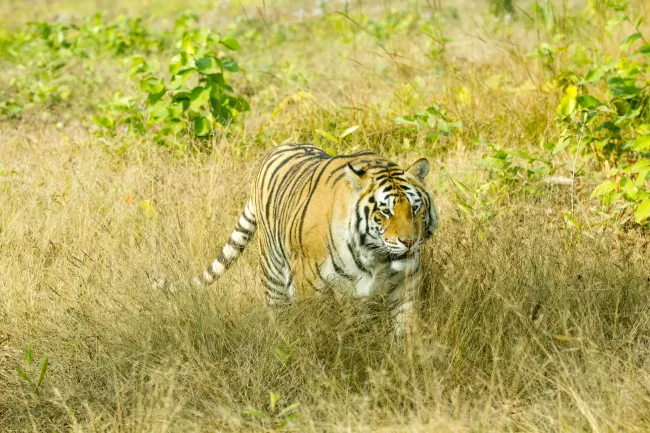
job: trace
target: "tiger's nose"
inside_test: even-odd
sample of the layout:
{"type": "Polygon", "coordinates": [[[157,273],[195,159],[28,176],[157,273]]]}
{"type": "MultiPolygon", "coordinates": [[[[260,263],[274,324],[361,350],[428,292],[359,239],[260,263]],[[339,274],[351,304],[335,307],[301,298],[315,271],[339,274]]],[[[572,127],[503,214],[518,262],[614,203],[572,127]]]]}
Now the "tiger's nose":
{"type": "Polygon", "coordinates": [[[398,238],[400,242],[404,244],[406,247],[410,249],[413,245],[414,244],[414,240],[412,239],[404,239],[398,238]]]}

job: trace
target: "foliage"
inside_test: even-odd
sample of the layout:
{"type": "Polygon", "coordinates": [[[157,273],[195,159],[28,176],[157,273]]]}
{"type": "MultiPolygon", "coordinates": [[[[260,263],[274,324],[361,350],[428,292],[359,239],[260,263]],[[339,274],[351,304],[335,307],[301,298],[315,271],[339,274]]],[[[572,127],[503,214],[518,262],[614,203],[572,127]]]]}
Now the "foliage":
{"type": "Polygon", "coordinates": [[[252,409],[247,409],[243,413],[260,422],[265,426],[270,424],[272,428],[278,429],[282,429],[291,423],[303,417],[303,414],[296,411],[300,404],[298,403],[294,403],[280,409],[277,404],[280,398],[278,394],[271,392],[269,394],[269,407],[268,411],[252,409]]]}
{"type": "Polygon", "coordinates": [[[488,153],[483,154],[481,159],[475,161],[476,163],[487,168],[489,176],[489,181],[483,188],[495,186],[501,188],[513,189],[518,185],[523,185],[526,189],[530,191],[532,187],[531,185],[547,176],[554,174],[557,169],[554,165],[550,154],[546,157],[536,156],[529,152],[519,149],[515,149],[504,147],[494,144],[481,142],[479,140],[479,144],[488,148],[488,153]]]}
{"type": "Polygon", "coordinates": [[[214,129],[227,126],[243,112],[249,110],[248,102],[244,98],[237,96],[229,82],[229,75],[240,71],[238,63],[220,50],[236,51],[241,47],[234,37],[222,37],[206,28],[194,28],[191,24],[199,20],[195,15],[187,13],[177,19],[174,30],[176,51],[169,62],[169,80],[157,75],[160,63],[156,60],[149,60],[140,54],[131,58],[129,76],[139,84],[140,93],[132,98],[125,98],[117,92],[112,103],[104,105],[105,114],[95,118],[95,122],[110,131],[115,131],[119,124],[130,124],[134,131],[143,133],[151,129],[161,143],[187,130],[195,137],[208,137],[214,129]]]}
{"type": "Polygon", "coordinates": [[[450,120],[445,111],[438,106],[434,105],[424,110],[412,115],[396,118],[395,122],[400,125],[405,125],[414,127],[419,132],[425,134],[425,140],[434,145],[440,136],[451,136],[456,131],[462,127],[462,121],[458,120],[454,121],[450,120]]]}
{"type": "Polygon", "coordinates": [[[35,396],[39,396],[41,391],[41,387],[46,375],[48,369],[49,363],[48,357],[42,357],[38,362],[37,367],[34,363],[32,347],[28,346],[26,350],[24,350],[23,357],[25,364],[25,368],[23,369],[17,368],[16,371],[21,379],[28,385],[30,390],[35,396]]]}
{"type": "MultiPolygon", "coordinates": [[[[634,43],[644,39],[638,28],[642,21],[641,17],[634,26],[635,31],[620,44],[621,55],[616,59],[600,62],[591,68],[574,84],[568,85],[557,110],[558,121],[565,127],[558,142],[569,140],[582,145],[576,152],[595,162],[606,178],[591,192],[591,198],[597,199],[607,206],[613,206],[613,215],[622,216],[633,214],[635,223],[642,223],[650,218],[650,105],[650,79],[646,76],[650,69],[650,43],[640,45],[634,43]]],[[[629,20],[622,6],[617,6],[619,14],[609,24],[613,26],[629,20]]]]}
{"type": "Polygon", "coordinates": [[[30,22],[25,29],[11,34],[4,44],[3,57],[8,67],[15,71],[9,83],[9,88],[0,93],[0,115],[14,117],[27,110],[40,106],[54,106],[71,101],[77,95],[77,89],[85,87],[96,87],[99,83],[94,80],[98,61],[103,56],[121,56],[135,52],[149,53],[159,51],[167,45],[166,37],[154,33],[144,25],[140,18],[129,18],[122,16],[112,21],[107,21],[103,14],[98,13],[89,18],[83,19],[79,24],[62,22],[30,22]]]}

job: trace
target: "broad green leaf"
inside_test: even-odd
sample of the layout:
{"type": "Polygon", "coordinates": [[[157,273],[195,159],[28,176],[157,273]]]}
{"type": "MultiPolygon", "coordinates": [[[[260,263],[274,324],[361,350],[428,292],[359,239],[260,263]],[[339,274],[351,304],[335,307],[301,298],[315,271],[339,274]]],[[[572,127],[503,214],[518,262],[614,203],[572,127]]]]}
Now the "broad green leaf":
{"type": "Polygon", "coordinates": [[[192,120],[194,134],[198,137],[202,137],[208,135],[212,130],[210,122],[206,117],[200,114],[196,114],[192,120]]]}
{"type": "Polygon", "coordinates": [[[355,125],[348,128],[344,131],[343,131],[339,137],[341,140],[350,134],[356,131],[359,127],[359,125],[355,125]]]}
{"type": "Polygon", "coordinates": [[[220,40],[219,42],[231,50],[236,51],[240,49],[240,46],[237,40],[233,37],[229,36],[224,39],[220,40]]]}
{"type": "Polygon", "coordinates": [[[639,48],[639,52],[647,56],[650,56],[650,43],[645,43],[639,48]]]}
{"type": "Polygon", "coordinates": [[[169,86],[172,90],[176,90],[183,86],[192,75],[197,72],[197,68],[186,68],[177,72],[177,74],[173,76],[169,86]]]}
{"type": "Polygon", "coordinates": [[[603,78],[604,74],[604,69],[601,67],[597,67],[595,68],[591,68],[588,72],[584,79],[585,82],[594,82],[599,81],[603,78]]]}
{"type": "Polygon", "coordinates": [[[189,34],[184,36],[181,44],[181,48],[183,52],[189,55],[195,54],[195,50],[193,42],[191,35],[190,36],[189,34]]]}
{"type": "Polygon", "coordinates": [[[437,107],[433,106],[426,109],[425,112],[429,117],[432,116],[438,117],[444,120],[448,120],[446,116],[442,110],[437,107]]]}
{"type": "Polygon", "coordinates": [[[626,16],[624,15],[619,15],[607,21],[606,27],[605,27],[608,32],[611,32],[614,27],[623,22],[627,20],[626,16]]]}
{"type": "Polygon", "coordinates": [[[588,95],[578,96],[577,101],[578,105],[585,108],[590,109],[595,109],[601,105],[603,104],[597,99],[592,96],[588,95]]]}
{"type": "Polygon", "coordinates": [[[635,212],[635,222],[639,223],[649,218],[650,218],[650,198],[646,199],[640,203],[635,212]]]}
{"type": "Polygon", "coordinates": [[[175,94],[172,98],[172,102],[179,103],[180,103],[182,107],[182,111],[184,111],[188,109],[191,101],[189,92],[180,92],[175,94]]]}
{"type": "Polygon", "coordinates": [[[430,142],[435,142],[440,134],[440,132],[436,130],[436,131],[431,132],[425,136],[425,141],[430,142]]]}
{"type": "Polygon", "coordinates": [[[190,94],[190,104],[189,108],[194,111],[200,111],[200,108],[206,106],[210,98],[210,87],[206,88],[201,86],[197,86],[199,87],[194,88],[190,94]]]}
{"type": "Polygon", "coordinates": [[[650,164],[646,169],[640,170],[637,177],[636,184],[637,188],[643,189],[645,186],[645,182],[648,177],[648,174],[650,174],[650,164]]]}
{"type": "Polygon", "coordinates": [[[325,131],[318,129],[314,131],[315,132],[325,138],[335,143],[338,143],[338,139],[336,137],[329,133],[325,131]]]}
{"type": "Polygon", "coordinates": [[[607,195],[611,193],[616,190],[618,186],[616,182],[610,180],[606,180],[594,188],[590,196],[590,199],[599,198],[607,195]]]}
{"type": "Polygon", "coordinates": [[[398,117],[393,120],[398,124],[411,125],[415,125],[415,118],[412,116],[406,116],[402,117],[398,117]]]}
{"type": "Polygon", "coordinates": [[[237,62],[235,61],[225,61],[221,63],[224,69],[230,72],[237,72],[239,71],[239,67],[237,62]]]}
{"type": "Polygon", "coordinates": [[[635,143],[633,149],[635,151],[643,151],[650,150],[650,136],[648,136],[642,135],[644,136],[639,136],[635,139],[635,143]]]}
{"type": "Polygon", "coordinates": [[[629,36],[621,43],[620,48],[622,50],[626,50],[637,40],[643,37],[642,36],[641,34],[637,32],[629,36]]]}
{"type": "Polygon", "coordinates": [[[141,91],[153,94],[159,93],[165,89],[164,83],[162,79],[158,79],[154,77],[146,77],[140,81],[140,87],[141,91]]]}
{"type": "Polygon", "coordinates": [[[239,112],[251,111],[250,110],[250,106],[248,102],[244,99],[240,97],[230,97],[229,96],[228,101],[230,107],[235,109],[239,112]]]}
{"type": "Polygon", "coordinates": [[[213,56],[206,56],[196,60],[196,67],[200,73],[206,75],[211,74],[215,74],[220,72],[219,61],[213,56]]]}
{"type": "Polygon", "coordinates": [[[614,124],[619,125],[631,119],[638,117],[643,107],[639,107],[639,108],[632,110],[628,110],[623,116],[619,116],[615,121],[614,124]]]}
{"type": "Polygon", "coordinates": [[[649,168],[650,168],[650,160],[646,159],[644,159],[637,162],[633,165],[624,169],[623,172],[626,173],[639,173],[649,168]]]}

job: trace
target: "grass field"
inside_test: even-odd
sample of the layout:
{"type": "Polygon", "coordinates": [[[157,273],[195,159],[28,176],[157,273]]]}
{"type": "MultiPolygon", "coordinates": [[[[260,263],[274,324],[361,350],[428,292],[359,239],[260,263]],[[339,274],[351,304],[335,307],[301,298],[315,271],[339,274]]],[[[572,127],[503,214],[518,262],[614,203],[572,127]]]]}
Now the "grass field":
{"type": "MultiPolygon", "coordinates": [[[[647,228],[607,216],[611,209],[588,197],[603,175],[592,160],[580,158],[575,188],[553,181],[550,175],[571,178],[576,146],[552,154],[553,172],[539,178],[511,168],[520,163],[532,170],[540,163],[511,160],[499,170],[485,168],[485,160],[499,156],[487,144],[547,155],[545,143],[556,141],[564,128],[555,118],[563,93],[556,77],[573,54],[557,52],[550,63],[528,55],[549,36],[547,27],[530,16],[532,2],[519,2],[513,17],[491,13],[488,2],[393,1],[307,2],[107,1],[13,2],[0,4],[0,99],[21,98],[20,86],[32,85],[34,64],[13,58],[2,45],[30,20],[78,20],[97,11],[141,17],[154,29],[169,29],[181,9],[195,9],[203,26],[237,36],[242,48],[235,55],[242,71],[232,77],[233,86],[245,94],[252,107],[231,131],[200,140],[186,136],[170,147],[156,144],[152,134],[102,134],[90,120],[116,90],[132,95],[138,88],[124,74],[123,55],[75,59],[66,64],[69,97],[33,99],[22,113],[0,119],[0,431],[159,432],[171,431],[552,432],[645,432],[650,430],[650,243],[647,228]],[[371,147],[404,164],[426,155],[433,164],[429,182],[441,214],[441,229],[424,251],[425,282],[418,305],[417,331],[409,347],[396,346],[381,298],[362,303],[331,299],[305,300],[274,318],[266,307],[259,282],[256,247],[251,247],[221,281],[202,290],[183,285],[174,295],[151,288],[150,276],[186,280],[210,262],[227,238],[245,203],[256,165],[265,151],[284,141],[309,141],[341,153],[371,147]],[[445,108],[449,122],[462,120],[462,127],[428,142],[425,130],[404,129],[393,120],[435,105],[445,108]],[[317,130],[337,136],[354,124],[360,128],[335,143],[317,130]],[[39,387],[39,360],[45,356],[50,364],[39,387]],[[29,347],[34,361],[30,370],[23,356],[29,347]],[[28,84],[15,84],[19,76],[28,77],[28,84]]],[[[584,3],[564,2],[555,5],[556,22],[564,32],[614,56],[627,29],[597,32],[584,3]]],[[[172,47],[150,54],[165,64],[172,47]]],[[[631,5],[630,14],[648,15],[640,1],[631,5]]]]}

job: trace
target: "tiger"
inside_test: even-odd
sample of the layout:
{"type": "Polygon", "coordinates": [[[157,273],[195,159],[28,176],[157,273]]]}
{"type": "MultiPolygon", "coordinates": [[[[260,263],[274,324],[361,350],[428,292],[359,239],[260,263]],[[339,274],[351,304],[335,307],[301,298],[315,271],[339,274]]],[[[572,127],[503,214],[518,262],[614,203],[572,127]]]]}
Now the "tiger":
{"type": "Polygon", "coordinates": [[[253,182],[250,197],[237,222],[234,230],[216,258],[193,282],[198,285],[208,285],[220,278],[233,264],[257,233],[259,239],[261,278],[269,305],[285,305],[295,300],[319,294],[332,287],[344,287],[353,297],[366,297],[380,289],[386,295],[397,339],[401,339],[408,325],[422,277],[420,251],[424,242],[433,236],[439,226],[439,217],[430,191],[425,184],[425,178],[430,170],[428,159],[421,158],[404,171],[399,165],[372,151],[362,151],[348,155],[332,156],[312,144],[286,144],[275,148],[265,156],[253,182]]]}

